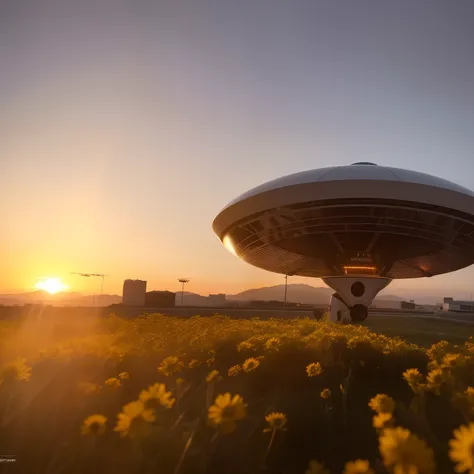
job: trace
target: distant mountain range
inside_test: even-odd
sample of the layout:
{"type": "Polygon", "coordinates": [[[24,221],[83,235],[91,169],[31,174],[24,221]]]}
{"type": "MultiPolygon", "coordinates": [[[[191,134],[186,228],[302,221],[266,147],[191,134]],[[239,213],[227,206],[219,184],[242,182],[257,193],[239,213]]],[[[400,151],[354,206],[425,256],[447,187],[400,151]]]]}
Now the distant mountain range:
{"type": "Polygon", "coordinates": [[[122,297],[117,295],[107,295],[107,294],[92,296],[94,295],[85,295],[75,292],[61,292],[53,295],[43,290],[36,290],[38,291],[16,294],[8,294],[0,295],[0,305],[13,305],[36,304],[48,304],[58,306],[92,306],[96,305],[101,306],[108,306],[112,304],[116,304],[122,302],[122,297]]]}
{"type": "MultiPolygon", "coordinates": [[[[315,287],[305,284],[289,284],[287,287],[287,301],[292,302],[306,304],[325,304],[329,302],[330,297],[333,293],[333,289],[322,287],[315,287]]],[[[277,286],[266,287],[255,289],[250,289],[234,295],[228,295],[227,300],[246,301],[253,301],[257,300],[264,301],[284,301],[285,285],[275,285],[277,286]]]]}
{"type": "Polygon", "coordinates": [[[386,294],[380,293],[376,296],[376,300],[391,301],[402,301],[407,300],[396,295],[386,294]]]}
{"type": "MultiPolygon", "coordinates": [[[[306,304],[327,304],[331,296],[334,292],[331,288],[321,287],[315,287],[305,284],[289,284],[287,287],[287,301],[292,302],[306,304]]],[[[274,286],[247,290],[235,295],[228,295],[227,300],[246,301],[253,301],[257,300],[264,301],[284,301],[284,297],[285,285],[278,285],[274,286]]],[[[383,295],[376,299],[385,300],[402,300],[404,299],[394,295],[383,295]]]]}
{"type": "MultiPolygon", "coordinates": [[[[290,302],[308,304],[327,304],[333,291],[332,289],[321,287],[315,287],[304,284],[289,284],[287,288],[287,301],[290,302]]],[[[232,295],[226,295],[226,301],[238,303],[253,301],[284,301],[284,297],[285,285],[275,285],[277,286],[266,287],[255,289],[251,289],[232,295]]],[[[183,305],[188,306],[204,306],[209,305],[210,300],[205,296],[195,293],[185,291],[183,296],[183,305]]],[[[176,305],[181,306],[181,292],[176,292],[176,305]]]]}
{"type": "MultiPolygon", "coordinates": [[[[85,295],[74,292],[64,292],[53,295],[41,290],[17,294],[8,294],[0,295],[0,305],[49,304],[57,306],[106,306],[121,303],[122,297],[118,295],[103,295],[99,296],[85,295]]],[[[313,304],[327,304],[333,292],[330,288],[312,286],[305,284],[287,284],[287,301],[292,303],[313,304]]],[[[230,302],[261,301],[284,301],[285,284],[254,289],[250,289],[233,295],[226,295],[226,300],[230,302]]],[[[434,304],[440,301],[439,292],[434,295],[418,296],[408,290],[403,292],[404,297],[382,292],[377,296],[376,300],[406,300],[413,299],[420,304],[434,304]]],[[[184,292],[183,304],[187,306],[209,306],[211,300],[206,296],[190,292],[184,292]]],[[[181,293],[176,291],[176,302],[177,306],[181,305],[181,293]]]]}

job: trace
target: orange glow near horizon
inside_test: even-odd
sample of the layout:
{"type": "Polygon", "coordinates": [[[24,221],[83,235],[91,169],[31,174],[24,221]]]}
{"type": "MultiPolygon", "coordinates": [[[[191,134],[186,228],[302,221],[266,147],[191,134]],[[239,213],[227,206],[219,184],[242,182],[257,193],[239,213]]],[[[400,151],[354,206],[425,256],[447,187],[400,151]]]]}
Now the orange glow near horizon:
{"type": "Polygon", "coordinates": [[[55,294],[68,289],[70,287],[65,284],[58,278],[49,278],[39,281],[34,287],[40,290],[43,290],[51,294],[55,294]]]}

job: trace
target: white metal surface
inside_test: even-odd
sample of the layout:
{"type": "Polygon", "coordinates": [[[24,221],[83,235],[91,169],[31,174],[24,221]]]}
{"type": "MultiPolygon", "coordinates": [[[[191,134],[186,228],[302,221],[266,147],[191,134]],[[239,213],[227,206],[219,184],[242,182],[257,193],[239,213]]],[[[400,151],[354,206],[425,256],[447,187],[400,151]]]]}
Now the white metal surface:
{"type": "Polygon", "coordinates": [[[252,265],[276,273],[314,277],[350,276],[355,271],[391,279],[429,277],[461,269],[474,263],[474,193],[454,183],[422,173],[370,164],[355,164],[347,166],[326,168],[297,173],[263,184],[236,199],[215,218],[213,225],[214,231],[230,251],[252,265]]]}
{"type": "Polygon", "coordinates": [[[350,307],[360,304],[369,307],[377,294],[391,282],[391,280],[387,278],[353,276],[355,277],[327,277],[322,279],[326,284],[337,292],[342,298],[345,303],[350,307]],[[357,282],[362,283],[364,290],[361,295],[354,295],[351,290],[352,285],[357,282]]]}
{"type": "Polygon", "coordinates": [[[329,314],[328,321],[335,323],[347,323],[351,322],[350,312],[349,307],[337,298],[332,295],[330,302],[329,310],[329,314]]]}
{"type": "Polygon", "coordinates": [[[446,180],[423,173],[396,168],[371,165],[351,165],[347,166],[334,167],[305,171],[280,178],[263,184],[241,195],[226,206],[216,218],[213,225],[215,233],[222,239],[225,232],[230,225],[252,214],[272,209],[310,201],[351,198],[392,199],[410,201],[445,207],[472,215],[474,211],[474,193],[468,189],[446,180]]]}
{"type": "Polygon", "coordinates": [[[474,192],[468,189],[444,179],[420,172],[398,168],[374,165],[360,165],[355,164],[345,166],[329,167],[299,172],[285,176],[269,181],[250,190],[231,201],[227,207],[246,198],[268,191],[289,186],[318,182],[342,180],[376,180],[401,182],[434,186],[474,196],[474,192]]]}

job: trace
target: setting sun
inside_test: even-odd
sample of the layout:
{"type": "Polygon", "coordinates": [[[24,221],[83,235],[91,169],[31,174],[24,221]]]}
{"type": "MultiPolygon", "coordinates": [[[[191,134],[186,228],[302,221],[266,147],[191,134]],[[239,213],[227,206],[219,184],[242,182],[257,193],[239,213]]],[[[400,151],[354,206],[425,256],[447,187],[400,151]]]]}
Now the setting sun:
{"type": "Polygon", "coordinates": [[[46,291],[51,294],[55,294],[68,288],[68,286],[63,283],[59,278],[49,278],[39,281],[35,286],[36,288],[42,290],[46,291]]]}

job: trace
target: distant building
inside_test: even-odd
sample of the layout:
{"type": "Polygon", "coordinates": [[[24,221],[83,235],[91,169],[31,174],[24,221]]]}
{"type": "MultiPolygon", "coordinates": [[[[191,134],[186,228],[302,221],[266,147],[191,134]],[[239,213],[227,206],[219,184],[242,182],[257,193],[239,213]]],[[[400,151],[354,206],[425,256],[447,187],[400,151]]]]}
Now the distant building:
{"type": "Polygon", "coordinates": [[[175,307],[176,293],[168,291],[150,291],[145,294],[145,307],[150,308],[170,308],[175,307]]]}
{"type": "Polygon", "coordinates": [[[207,301],[210,307],[211,306],[224,306],[226,303],[226,295],[224,294],[209,294],[207,301]]]}
{"type": "Polygon", "coordinates": [[[126,306],[145,306],[145,298],[147,282],[140,280],[134,280],[128,279],[124,281],[123,289],[123,293],[122,304],[126,306]]]}
{"type": "Polygon", "coordinates": [[[474,301],[467,301],[455,300],[452,298],[444,298],[443,307],[443,311],[464,312],[474,312],[474,301]]]}
{"type": "Polygon", "coordinates": [[[236,308],[244,306],[244,303],[236,300],[228,300],[226,299],[225,307],[232,308],[236,308]]]}

